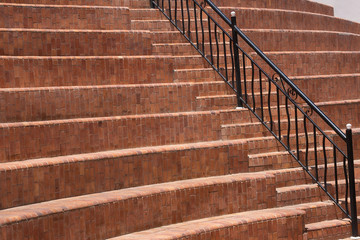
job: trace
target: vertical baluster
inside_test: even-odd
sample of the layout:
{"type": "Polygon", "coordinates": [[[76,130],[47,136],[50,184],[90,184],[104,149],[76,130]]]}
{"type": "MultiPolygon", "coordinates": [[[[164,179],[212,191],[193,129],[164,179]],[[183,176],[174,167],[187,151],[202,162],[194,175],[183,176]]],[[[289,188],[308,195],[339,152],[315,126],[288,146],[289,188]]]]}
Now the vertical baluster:
{"type": "Polygon", "coordinates": [[[229,81],[228,76],[227,60],[226,45],[225,33],[223,30],[223,48],[224,52],[225,68],[225,73],[227,83],[229,81]]]}
{"type": "Polygon", "coordinates": [[[197,48],[199,49],[199,45],[198,32],[197,19],[197,15],[196,4],[194,0],[194,15],[195,27],[196,43],[197,48]]]}
{"type": "Polygon", "coordinates": [[[335,145],[333,145],[333,151],[334,163],[334,167],[335,183],[335,187],[336,201],[339,202],[339,198],[338,181],[337,164],[337,154],[335,145]]]}
{"type": "Polygon", "coordinates": [[[172,19],[171,6],[171,0],[168,0],[169,10],[169,17],[171,21],[172,19]]]}
{"type": "Polygon", "coordinates": [[[181,10],[182,24],[182,33],[185,34],[185,24],[184,13],[183,4],[183,0],[181,0],[181,10]]]}
{"type": "Polygon", "coordinates": [[[344,188],[346,189],[345,194],[345,207],[347,212],[349,213],[348,202],[348,191],[349,187],[348,178],[347,169],[346,162],[346,158],[344,155],[343,160],[343,165],[344,175],[346,187],[344,188]]]}
{"type": "MultiPolygon", "coordinates": [[[[251,61],[252,74],[252,78],[251,82],[252,92],[253,106],[253,110],[255,113],[256,105],[255,97],[254,88],[254,82],[255,78],[254,80],[255,76],[254,65],[253,61],[251,61]]],[[[246,85],[246,81],[244,81],[245,86],[246,85]]]]}
{"type": "Polygon", "coordinates": [[[242,55],[243,63],[243,68],[244,84],[244,90],[245,98],[244,98],[246,103],[248,103],[247,98],[247,86],[246,81],[247,83],[246,72],[246,65],[245,58],[245,54],[243,51],[242,55]]]}
{"type": "Polygon", "coordinates": [[[327,189],[327,169],[328,171],[327,166],[327,157],[325,143],[325,139],[326,141],[325,135],[323,135],[323,148],[324,164],[324,186],[326,191],[327,189]]]}
{"type": "Polygon", "coordinates": [[[260,69],[259,70],[259,79],[260,95],[261,111],[261,116],[263,122],[264,120],[264,116],[263,97],[262,81],[262,73],[260,69]]]}
{"type": "Polygon", "coordinates": [[[214,65],[213,55],[212,42],[211,25],[210,16],[208,16],[208,25],[209,37],[210,53],[211,60],[211,64],[214,65]]]}
{"type": "Polygon", "coordinates": [[[175,4],[174,9],[175,7],[174,14],[174,18],[175,20],[174,21],[176,26],[178,26],[177,15],[177,1],[179,0],[175,0],[175,4]]]}
{"type": "Polygon", "coordinates": [[[233,46],[233,42],[230,38],[230,49],[232,64],[232,85],[234,89],[236,89],[235,86],[235,75],[234,77],[235,73],[234,58],[233,46]]]}
{"type": "Polygon", "coordinates": [[[288,103],[289,100],[287,96],[285,96],[286,101],[285,99],[286,104],[285,105],[287,117],[288,124],[287,135],[287,142],[288,150],[290,150],[290,138],[291,122],[288,103]]]}
{"type": "Polygon", "coordinates": [[[316,129],[315,125],[313,125],[314,143],[314,150],[315,166],[315,172],[316,180],[319,180],[318,171],[318,165],[317,150],[317,144],[316,133],[316,129]]]}
{"type": "Polygon", "coordinates": [[[305,114],[304,117],[304,125],[305,137],[306,145],[305,160],[306,169],[308,170],[308,160],[309,146],[309,142],[308,137],[307,126],[306,121],[307,119],[305,114]]]}
{"type": "Polygon", "coordinates": [[[278,136],[281,141],[281,122],[280,107],[280,103],[279,88],[280,87],[276,86],[277,88],[276,87],[277,99],[277,105],[278,121],[278,136]]]}
{"type": "Polygon", "coordinates": [[[273,122],[271,110],[271,103],[270,105],[271,101],[271,80],[269,79],[268,78],[269,82],[268,97],[268,108],[270,120],[270,128],[272,132],[273,130],[273,122]]]}
{"type": "Polygon", "coordinates": [[[346,128],[347,126],[346,135],[347,152],[347,156],[349,171],[349,187],[351,212],[351,216],[352,236],[358,236],[358,229],[357,210],[355,185],[354,164],[353,144],[352,137],[352,125],[347,123],[346,128]]]}
{"type": "Polygon", "coordinates": [[[214,22],[214,26],[215,30],[214,29],[215,35],[216,44],[217,52],[217,70],[221,70],[219,68],[219,56],[220,58],[219,53],[219,43],[217,33],[217,26],[214,22]]]}
{"type": "Polygon", "coordinates": [[[200,10],[200,21],[202,33],[202,51],[205,57],[205,36],[203,23],[203,19],[202,14],[203,16],[203,11],[201,7],[200,10]]]}
{"type": "Polygon", "coordinates": [[[296,104],[295,106],[294,104],[295,108],[295,120],[296,136],[296,146],[297,156],[297,160],[300,161],[300,157],[299,144],[299,138],[298,123],[298,112],[296,104]]]}
{"type": "Polygon", "coordinates": [[[190,42],[191,40],[191,19],[190,14],[189,3],[188,1],[190,0],[186,0],[187,13],[188,17],[188,35],[190,42]]]}
{"type": "Polygon", "coordinates": [[[165,11],[164,6],[164,0],[162,0],[162,11],[164,12],[165,11]]]}

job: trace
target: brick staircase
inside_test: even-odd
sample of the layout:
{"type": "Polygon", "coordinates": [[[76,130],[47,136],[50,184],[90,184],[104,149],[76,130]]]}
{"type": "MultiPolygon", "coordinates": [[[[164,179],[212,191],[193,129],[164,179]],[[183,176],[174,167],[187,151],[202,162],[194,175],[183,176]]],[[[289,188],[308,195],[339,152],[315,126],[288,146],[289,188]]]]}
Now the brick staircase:
{"type": "MultiPolygon", "coordinates": [[[[351,223],[247,109],[236,109],[236,97],[204,60],[158,10],[150,9],[148,0],[58,0],[8,0],[0,2],[0,239],[248,239],[339,239],[351,236],[351,223]]],[[[360,175],[360,24],[333,17],[333,8],[306,0],[251,1],[217,0],[218,7],[229,16],[231,11],[236,10],[239,27],[342,129],[348,122],[353,123],[356,176],[360,175]]],[[[334,165],[328,164],[328,190],[334,193],[334,165]]],[[[340,198],[345,198],[345,180],[339,180],[340,198]]],[[[300,135],[300,154],[305,154],[305,134],[300,135]]],[[[324,174],[324,158],[319,156],[319,176],[324,174]]],[[[330,159],[334,158],[331,149],[324,149],[330,159]]],[[[281,106],[281,118],[286,118],[285,107],[281,106]]],[[[356,191],[360,192],[360,180],[356,180],[356,191]]],[[[314,165],[314,157],[309,157],[310,165],[314,165]]],[[[344,179],[344,173],[339,173],[337,178],[344,179]]],[[[289,140],[294,141],[293,128],[289,140]]],[[[314,156],[314,149],[309,149],[310,156],[314,156]]]]}

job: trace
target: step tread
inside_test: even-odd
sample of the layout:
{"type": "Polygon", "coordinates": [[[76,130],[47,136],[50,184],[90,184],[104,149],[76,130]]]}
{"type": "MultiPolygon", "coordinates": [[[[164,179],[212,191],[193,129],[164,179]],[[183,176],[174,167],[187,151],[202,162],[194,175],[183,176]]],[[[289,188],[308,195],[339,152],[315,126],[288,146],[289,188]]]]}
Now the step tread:
{"type": "Polygon", "coordinates": [[[90,161],[100,160],[106,158],[115,158],[129,156],[152,154],[152,153],[169,152],[179,151],[190,150],[198,148],[211,148],[229,145],[233,145],[245,143],[247,139],[239,139],[237,140],[226,140],[212,141],[182,144],[166,145],[145,147],[133,148],[89,153],[62,156],[54,157],[42,158],[19,161],[0,163],[0,172],[4,171],[34,167],[38,167],[52,165],[56,165],[63,164],[71,162],[90,161]]]}
{"type": "Polygon", "coordinates": [[[348,219],[334,219],[332,220],[326,220],[321,222],[313,223],[306,224],[305,227],[307,230],[308,231],[314,231],[327,228],[331,228],[339,226],[350,225],[350,220],[348,219]]]}
{"type": "Polygon", "coordinates": [[[277,208],[273,209],[269,209],[245,212],[226,215],[185,222],[161,227],[139,232],[134,233],[114,238],[111,240],[122,239],[142,239],[142,237],[146,237],[146,239],[174,239],[191,235],[195,235],[214,230],[221,228],[226,228],[231,227],[237,225],[247,224],[251,223],[268,221],[272,219],[282,218],[294,216],[305,215],[304,211],[298,210],[289,209],[281,208],[277,208]]]}

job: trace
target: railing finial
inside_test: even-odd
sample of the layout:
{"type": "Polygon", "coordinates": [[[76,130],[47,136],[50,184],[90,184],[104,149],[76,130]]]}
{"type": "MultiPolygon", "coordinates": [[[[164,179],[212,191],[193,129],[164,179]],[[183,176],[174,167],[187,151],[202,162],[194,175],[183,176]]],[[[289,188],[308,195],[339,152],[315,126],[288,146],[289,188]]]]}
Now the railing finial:
{"type": "Polygon", "coordinates": [[[235,11],[232,11],[231,13],[231,17],[235,17],[236,15],[235,11]]]}
{"type": "Polygon", "coordinates": [[[352,126],[349,122],[346,126],[346,127],[349,131],[352,127],[352,126]]]}

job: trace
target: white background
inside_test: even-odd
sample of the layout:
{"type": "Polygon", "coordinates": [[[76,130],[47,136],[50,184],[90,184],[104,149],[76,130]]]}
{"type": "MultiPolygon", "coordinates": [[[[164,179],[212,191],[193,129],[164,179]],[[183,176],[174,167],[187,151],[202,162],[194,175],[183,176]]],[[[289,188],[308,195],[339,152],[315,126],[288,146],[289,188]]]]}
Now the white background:
{"type": "Polygon", "coordinates": [[[324,4],[333,6],[334,8],[335,17],[346,19],[360,23],[360,0],[312,0],[310,1],[322,3],[324,4]]]}

